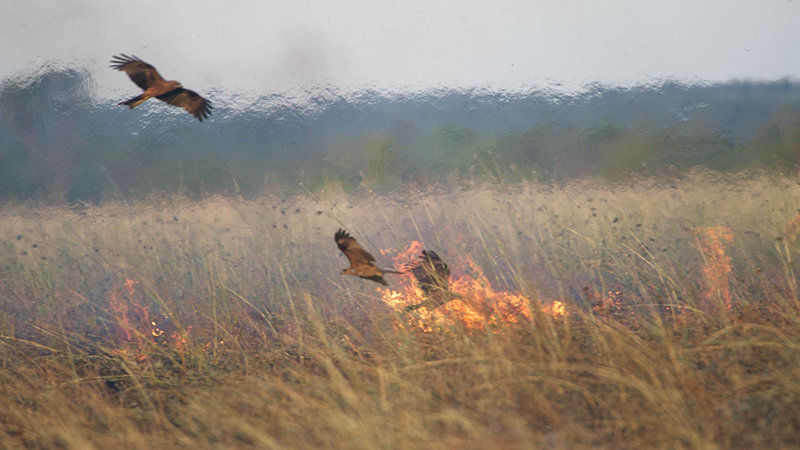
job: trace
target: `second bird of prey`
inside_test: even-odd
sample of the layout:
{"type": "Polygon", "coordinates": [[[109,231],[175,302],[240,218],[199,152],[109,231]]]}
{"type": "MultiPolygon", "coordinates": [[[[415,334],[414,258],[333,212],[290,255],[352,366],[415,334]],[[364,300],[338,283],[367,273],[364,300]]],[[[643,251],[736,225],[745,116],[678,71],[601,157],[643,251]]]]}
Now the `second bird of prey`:
{"type": "Polygon", "coordinates": [[[343,274],[355,276],[374,281],[387,286],[388,284],[383,277],[384,273],[402,273],[396,271],[378,268],[374,263],[375,259],[370,253],[363,249],[349,233],[343,229],[339,229],[334,236],[335,241],[339,249],[348,259],[350,263],[350,267],[342,270],[343,274]]]}

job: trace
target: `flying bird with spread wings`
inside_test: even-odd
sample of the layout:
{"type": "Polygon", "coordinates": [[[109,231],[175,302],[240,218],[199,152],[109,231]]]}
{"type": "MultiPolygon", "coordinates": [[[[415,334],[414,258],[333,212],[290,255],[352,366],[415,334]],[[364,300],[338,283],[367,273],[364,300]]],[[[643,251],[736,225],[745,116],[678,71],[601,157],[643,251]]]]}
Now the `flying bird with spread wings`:
{"type": "Polygon", "coordinates": [[[406,306],[406,310],[411,311],[424,307],[432,309],[441,306],[450,301],[461,296],[449,290],[449,284],[450,270],[448,265],[433,251],[423,250],[416,264],[410,268],[411,273],[417,280],[419,286],[427,298],[427,300],[415,305],[406,306]]]}
{"type": "Polygon", "coordinates": [[[351,235],[343,229],[339,229],[335,234],[334,238],[340,251],[346,256],[350,263],[350,267],[342,270],[343,274],[360,277],[366,279],[388,286],[388,284],[382,276],[386,273],[394,273],[396,274],[403,273],[392,270],[379,268],[374,265],[375,259],[370,253],[363,249],[351,235]]]}
{"type": "Polygon", "coordinates": [[[171,105],[181,107],[197,118],[201,122],[211,114],[212,107],[210,102],[193,91],[182,87],[181,82],[170,80],[165,80],[154,67],[135,56],[121,54],[112,58],[110,67],[125,72],[135,84],[145,91],[140,95],[119,103],[119,105],[127,105],[132,109],[150,98],[154,97],[171,105]]]}

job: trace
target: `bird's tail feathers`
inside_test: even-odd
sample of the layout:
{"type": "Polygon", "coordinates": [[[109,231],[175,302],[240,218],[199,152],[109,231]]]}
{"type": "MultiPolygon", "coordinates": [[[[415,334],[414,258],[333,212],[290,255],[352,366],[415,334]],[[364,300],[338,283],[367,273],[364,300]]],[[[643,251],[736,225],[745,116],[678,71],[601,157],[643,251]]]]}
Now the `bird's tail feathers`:
{"type": "Polygon", "coordinates": [[[150,98],[144,94],[140,94],[140,95],[132,98],[128,100],[118,103],[120,105],[126,105],[130,107],[131,109],[137,106],[145,101],[150,98]]]}

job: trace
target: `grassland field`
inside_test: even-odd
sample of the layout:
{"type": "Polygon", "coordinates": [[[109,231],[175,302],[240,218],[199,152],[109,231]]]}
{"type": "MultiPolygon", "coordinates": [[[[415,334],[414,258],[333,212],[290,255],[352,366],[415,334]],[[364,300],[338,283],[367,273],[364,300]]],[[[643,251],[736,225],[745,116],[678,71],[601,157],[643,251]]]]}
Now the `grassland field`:
{"type": "Polygon", "coordinates": [[[586,181],[554,186],[529,182],[473,184],[462,188],[417,190],[388,195],[327,190],[285,198],[266,193],[254,199],[215,196],[201,201],[162,197],[79,208],[3,205],[0,218],[0,447],[13,448],[315,448],[666,448],[797,447],[800,443],[800,314],[797,261],[800,257],[800,178],[774,175],[717,175],[699,172],[671,181],[639,180],[617,185],[586,181]],[[409,312],[391,301],[409,293],[414,284],[406,275],[387,275],[390,289],[339,273],[348,263],[333,243],[333,232],[345,227],[388,268],[417,240],[449,262],[454,278],[472,280],[477,286],[464,299],[485,321],[466,323],[450,305],[437,312],[409,312]],[[525,311],[502,314],[483,291],[523,299],[525,311]]]}

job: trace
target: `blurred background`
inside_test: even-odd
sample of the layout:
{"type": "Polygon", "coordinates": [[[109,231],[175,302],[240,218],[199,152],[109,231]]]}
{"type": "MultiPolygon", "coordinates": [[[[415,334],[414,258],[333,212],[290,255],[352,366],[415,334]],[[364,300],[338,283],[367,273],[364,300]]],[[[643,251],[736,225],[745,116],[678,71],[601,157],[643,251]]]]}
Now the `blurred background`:
{"type": "Polygon", "coordinates": [[[793,2],[685,2],[643,5],[619,0],[602,6],[582,2],[416,3],[401,6],[347,1],[289,7],[278,2],[222,4],[215,2],[85,2],[9,2],[0,5],[0,200],[59,204],[135,198],[164,191],[198,198],[217,193],[250,196],[264,192],[394,190],[403,184],[453,186],[482,179],[499,180],[528,179],[551,184],[584,177],[619,183],[635,175],[678,177],[695,167],[725,172],[794,170],[800,151],[800,65],[795,57],[800,38],[791,20],[800,16],[800,8],[793,2]],[[125,74],[106,67],[112,54],[133,53],[155,66],[165,78],[177,80],[213,101],[213,117],[201,125],[180,109],[152,100],[131,111],[115,104],[140,93],[125,74]]]}

